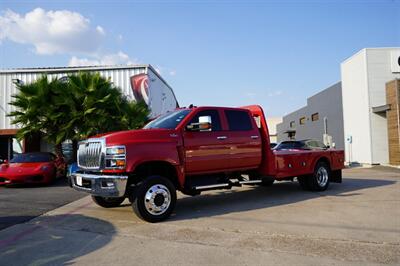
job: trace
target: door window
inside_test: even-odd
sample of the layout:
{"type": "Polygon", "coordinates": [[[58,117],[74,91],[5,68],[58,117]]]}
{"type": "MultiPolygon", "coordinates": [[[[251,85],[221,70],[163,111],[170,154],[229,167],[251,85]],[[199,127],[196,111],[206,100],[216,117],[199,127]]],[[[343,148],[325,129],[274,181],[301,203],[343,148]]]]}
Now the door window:
{"type": "Polygon", "coordinates": [[[217,110],[205,110],[197,113],[188,124],[205,122],[198,119],[201,117],[207,117],[207,116],[211,118],[211,127],[211,131],[218,131],[222,130],[221,125],[219,114],[217,110]]]}
{"type": "Polygon", "coordinates": [[[245,111],[231,110],[225,110],[225,114],[228,122],[229,128],[229,130],[234,131],[245,131],[252,130],[252,125],[249,114],[245,111]]]}

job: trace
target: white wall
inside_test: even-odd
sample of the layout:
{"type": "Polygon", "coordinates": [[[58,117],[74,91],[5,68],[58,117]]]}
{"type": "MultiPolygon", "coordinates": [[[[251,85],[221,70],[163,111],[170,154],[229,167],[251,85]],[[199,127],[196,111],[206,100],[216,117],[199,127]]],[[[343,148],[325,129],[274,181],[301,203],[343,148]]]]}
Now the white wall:
{"type": "Polygon", "coordinates": [[[400,77],[400,73],[393,73],[391,67],[391,55],[393,52],[400,53],[400,48],[367,48],[362,50],[342,63],[341,66],[342,84],[344,127],[344,131],[345,137],[352,136],[353,140],[352,144],[346,143],[346,161],[373,164],[383,164],[388,163],[388,138],[386,114],[374,114],[371,108],[386,105],[386,95],[385,86],[386,82],[400,77]]]}
{"type": "Polygon", "coordinates": [[[333,137],[333,141],[338,149],[344,149],[343,130],[342,96],[341,87],[341,83],[339,82],[314,95],[307,99],[307,106],[304,107],[285,116],[282,123],[277,126],[278,130],[278,141],[288,140],[288,136],[284,132],[288,130],[296,130],[296,134],[295,138],[298,140],[305,139],[315,139],[323,141],[324,127],[324,119],[326,116],[328,129],[328,134],[333,137]],[[319,119],[316,121],[312,121],[312,114],[318,113],[319,119]],[[301,125],[299,123],[301,116],[306,118],[305,124],[301,125]],[[295,126],[290,129],[290,122],[295,121],[295,126]]]}
{"type": "Polygon", "coordinates": [[[365,163],[372,163],[370,121],[370,115],[367,73],[366,52],[365,48],[359,52],[341,64],[342,90],[344,133],[345,139],[350,136],[352,137],[352,143],[345,142],[345,149],[346,161],[365,163]]]}
{"type": "Polygon", "coordinates": [[[269,132],[270,137],[270,141],[271,143],[275,143],[278,141],[277,138],[277,125],[282,122],[282,118],[280,117],[267,117],[266,120],[269,132]]]}
{"type": "MultiPolygon", "coordinates": [[[[372,107],[382,106],[386,104],[386,92],[385,83],[399,77],[400,77],[400,74],[391,73],[391,52],[396,49],[366,49],[367,57],[367,65],[368,83],[370,107],[371,134],[372,152],[372,163],[389,163],[388,142],[388,136],[386,114],[376,114],[372,112],[372,107]]],[[[400,49],[396,50],[400,51],[400,49]]]]}

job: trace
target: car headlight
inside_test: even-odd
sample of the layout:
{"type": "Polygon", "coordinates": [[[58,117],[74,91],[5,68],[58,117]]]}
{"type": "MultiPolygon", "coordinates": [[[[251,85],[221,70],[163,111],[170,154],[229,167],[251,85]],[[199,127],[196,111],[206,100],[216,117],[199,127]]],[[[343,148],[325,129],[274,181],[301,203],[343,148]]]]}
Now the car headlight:
{"type": "Polygon", "coordinates": [[[49,170],[49,166],[45,165],[43,166],[41,166],[40,169],[41,171],[45,171],[49,170]]]}
{"type": "Polygon", "coordinates": [[[126,166],[126,151],[125,146],[113,146],[111,147],[107,147],[106,149],[105,168],[108,169],[124,169],[126,166]]]}

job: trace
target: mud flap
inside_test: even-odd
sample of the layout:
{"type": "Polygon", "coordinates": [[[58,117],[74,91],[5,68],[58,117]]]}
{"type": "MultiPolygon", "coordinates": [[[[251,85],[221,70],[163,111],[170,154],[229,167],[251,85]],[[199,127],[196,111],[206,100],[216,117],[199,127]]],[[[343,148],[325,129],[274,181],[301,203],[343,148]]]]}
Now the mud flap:
{"type": "Polygon", "coordinates": [[[336,171],[331,171],[330,180],[330,182],[337,183],[342,183],[342,170],[334,170],[336,171]]]}

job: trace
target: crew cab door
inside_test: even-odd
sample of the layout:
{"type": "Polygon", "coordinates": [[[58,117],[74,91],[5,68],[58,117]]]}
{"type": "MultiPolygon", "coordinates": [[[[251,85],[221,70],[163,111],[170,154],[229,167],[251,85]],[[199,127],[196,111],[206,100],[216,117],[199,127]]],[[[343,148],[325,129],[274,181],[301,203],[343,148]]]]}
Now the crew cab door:
{"type": "Polygon", "coordinates": [[[225,134],[227,138],[230,151],[230,167],[232,170],[237,169],[244,169],[257,168],[260,166],[262,158],[262,141],[260,132],[256,125],[255,121],[247,110],[225,109],[224,113],[229,129],[225,134]]]}
{"type": "Polygon", "coordinates": [[[211,129],[207,129],[199,131],[191,131],[185,130],[184,134],[185,160],[186,174],[194,174],[223,171],[229,169],[230,150],[224,131],[222,131],[222,124],[219,110],[215,109],[211,109],[207,110],[199,110],[186,126],[194,123],[198,123],[202,122],[201,119],[209,119],[211,124],[211,129]]]}

